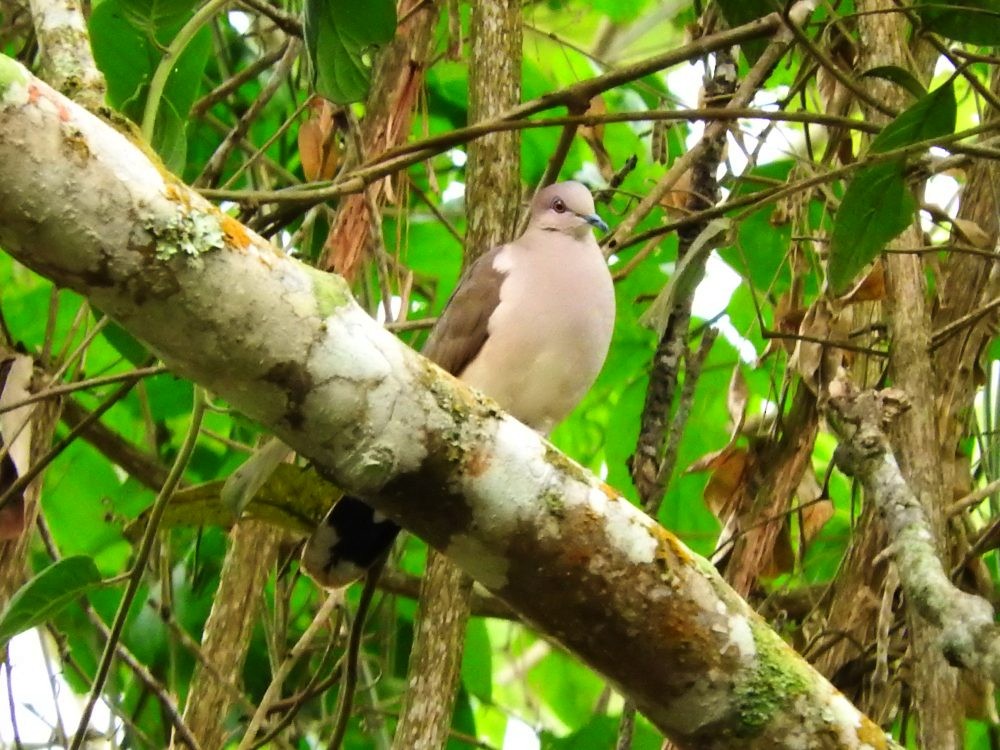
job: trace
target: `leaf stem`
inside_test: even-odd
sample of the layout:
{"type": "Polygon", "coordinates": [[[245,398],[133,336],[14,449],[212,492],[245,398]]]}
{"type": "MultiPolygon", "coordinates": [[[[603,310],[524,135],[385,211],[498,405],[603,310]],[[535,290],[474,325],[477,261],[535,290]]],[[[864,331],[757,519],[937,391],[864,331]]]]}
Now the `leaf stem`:
{"type": "Polygon", "coordinates": [[[148,143],[152,143],[155,123],[159,107],[169,76],[183,51],[197,33],[217,12],[221,11],[231,0],[211,0],[199,9],[181,29],[167,47],[151,79],[146,99],[141,126],[142,135],[148,143]]]}

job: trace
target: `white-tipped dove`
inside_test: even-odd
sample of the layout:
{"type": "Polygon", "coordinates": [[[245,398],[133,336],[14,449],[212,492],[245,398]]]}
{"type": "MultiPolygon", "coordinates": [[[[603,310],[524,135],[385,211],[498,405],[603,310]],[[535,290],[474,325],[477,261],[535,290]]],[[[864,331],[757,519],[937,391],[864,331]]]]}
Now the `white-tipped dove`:
{"type": "MultiPolygon", "coordinates": [[[[447,371],[496,400],[505,411],[544,435],[571,412],[593,383],[604,362],[612,335],[615,313],[614,291],[607,264],[593,235],[592,228],[608,229],[597,213],[589,190],[579,182],[563,182],[541,189],[532,201],[530,223],[522,236],[483,255],[468,268],[427,341],[423,354],[447,371]]],[[[339,500],[307,543],[302,558],[305,569],[324,586],[336,588],[356,580],[388,550],[400,529],[358,498],[346,496],[339,500]]]]}

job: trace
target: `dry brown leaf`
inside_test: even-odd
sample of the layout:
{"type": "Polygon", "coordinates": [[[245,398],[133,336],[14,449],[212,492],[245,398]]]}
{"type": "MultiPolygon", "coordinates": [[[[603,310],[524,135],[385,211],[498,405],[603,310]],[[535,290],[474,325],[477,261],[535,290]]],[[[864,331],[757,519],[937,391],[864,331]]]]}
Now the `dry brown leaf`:
{"type": "Polygon", "coordinates": [[[669,159],[669,151],[667,139],[667,135],[670,125],[665,121],[659,120],[652,123],[650,145],[651,159],[660,164],[667,164],[669,159]]]}
{"type": "Polygon", "coordinates": [[[333,115],[333,107],[327,100],[314,96],[309,103],[309,117],[299,128],[297,141],[304,175],[307,181],[330,180],[335,174],[340,161],[342,151],[333,115]]]}
{"type": "Polygon", "coordinates": [[[732,435],[737,435],[740,431],[746,417],[746,411],[749,394],[748,386],[739,363],[733,369],[727,393],[727,407],[730,419],[733,426],[732,435]]]}
{"type": "MultiPolygon", "coordinates": [[[[0,446],[6,446],[0,465],[0,494],[5,493],[10,486],[30,468],[31,419],[35,404],[29,404],[0,413],[0,446]]],[[[0,363],[0,409],[4,409],[22,401],[30,395],[30,384],[33,373],[33,363],[31,358],[23,355],[16,355],[0,363]]],[[[25,530],[25,509],[23,493],[18,493],[10,497],[0,512],[0,540],[18,539],[25,530]]]]}
{"type": "Polygon", "coordinates": [[[790,363],[814,393],[818,391],[820,369],[822,362],[824,345],[814,340],[829,340],[831,320],[831,315],[828,307],[823,300],[818,300],[806,312],[799,329],[799,334],[811,340],[797,340],[790,363]]]}
{"type": "Polygon", "coordinates": [[[787,522],[782,524],[775,538],[771,553],[771,557],[760,573],[761,577],[772,578],[792,570],[794,566],[795,558],[787,522]]]}
{"type": "Polygon", "coordinates": [[[748,463],[747,451],[742,448],[730,447],[717,455],[711,466],[712,474],[706,486],[703,496],[707,506],[714,515],[721,521],[726,522],[725,515],[731,500],[743,482],[748,463]]]}
{"type": "Polygon", "coordinates": [[[709,470],[722,463],[725,459],[726,454],[732,449],[730,444],[716,451],[710,452],[704,455],[689,465],[685,471],[686,474],[697,473],[709,470]]]}
{"type": "MultiPolygon", "coordinates": [[[[594,125],[584,125],[579,128],[579,133],[589,145],[594,155],[599,171],[605,180],[610,181],[614,175],[614,167],[610,156],[603,143],[604,123],[598,123],[594,125]]],[[[607,113],[607,106],[603,96],[597,95],[591,99],[588,109],[585,111],[585,115],[603,115],[607,113]]]]}
{"type": "Polygon", "coordinates": [[[666,209],[669,218],[676,220],[684,217],[687,213],[688,200],[692,194],[692,177],[689,169],[680,175],[673,188],[664,195],[659,204],[666,209]]]}
{"type": "MultiPolygon", "coordinates": [[[[821,65],[817,71],[816,79],[817,87],[823,107],[823,111],[834,112],[839,111],[843,108],[842,100],[853,98],[852,94],[825,65],[821,65]]],[[[851,72],[855,68],[856,52],[854,41],[844,33],[838,31],[834,27],[826,41],[826,51],[831,61],[839,70],[851,72]]]]}
{"type": "Polygon", "coordinates": [[[802,535],[803,541],[807,544],[813,540],[835,513],[835,507],[829,499],[823,498],[803,507],[800,512],[802,535]]]}
{"type": "Polygon", "coordinates": [[[844,306],[864,302],[879,301],[884,300],[886,293],[884,265],[881,260],[877,260],[867,275],[839,300],[844,306]]]}

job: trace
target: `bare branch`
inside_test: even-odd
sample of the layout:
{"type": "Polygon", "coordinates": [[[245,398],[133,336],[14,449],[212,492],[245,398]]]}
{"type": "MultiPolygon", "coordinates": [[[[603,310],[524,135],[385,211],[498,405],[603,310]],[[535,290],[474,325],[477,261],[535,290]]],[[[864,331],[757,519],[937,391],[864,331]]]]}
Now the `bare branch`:
{"type": "Polygon", "coordinates": [[[888,531],[890,547],[907,600],[928,622],[941,629],[939,645],[950,664],[974,670],[996,682],[1000,682],[1000,626],[996,625],[992,607],[982,598],[964,592],[954,586],[940,561],[923,507],[903,477],[886,434],[886,428],[908,404],[901,392],[893,390],[859,392],[845,380],[834,384],[835,395],[829,401],[828,413],[841,441],[835,456],[841,469],[862,481],[867,498],[875,504],[888,531]]]}

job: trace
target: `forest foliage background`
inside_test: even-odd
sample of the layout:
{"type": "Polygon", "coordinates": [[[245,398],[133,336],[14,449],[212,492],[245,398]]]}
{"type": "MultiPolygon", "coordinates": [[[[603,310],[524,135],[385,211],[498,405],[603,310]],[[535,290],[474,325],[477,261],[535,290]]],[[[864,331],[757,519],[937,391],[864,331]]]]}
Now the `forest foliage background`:
{"type": "MultiPolygon", "coordinates": [[[[599,211],[616,232],[609,247],[619,315],[607,365],[585,401],[551,438],[557,446],[646,507],[695,551],[712,556],[724,527],[732,539],[752,539],[756,554],[734,550],[725,573],[785,637],[867,713],[914,747],[919,720],[905,614],[895,573],[864,533],[862,493],[832,462],[836,443],[816,403],[839,368],[867,388],[895,382],[887,366],[894,340],[887,311],[886,248],[917,253],[924,271],[939,448],[943,554],[961,585],[992,600],[997,574],[997,495],[963,500],[1000,477],[1000,451],[993,434],[1000,414],[991,295],[996,239],[995,115],[1000,12],[987,0],[881,6],[821,1],[745,108],[723,115],[732,91],[699,102],[701,83],[729,58],[690,51],[689,60],[617,84],[568,113],[588,117],[566,127],[562,109],[518,119],[523,196],[546,176],[581,179],[596,190],[599,211]],[[658,457],[663,497],[635,488],[633,457],[649,412],[650,368],[660,335],[646,314],[659,294],[691,295],[707,259],[709,271],[696,296],[682,371],[658,457]],[[705,121],[731,123],[718,176],[720,209],[691,209],[692,172],[683,169],[649,213],[635,211],[703,132],[705,121]],[[907,58],[880,63],[865,24],[888,15],[907,58]],[[694,269],[678,274],[678,230],[695,226],[694,269]],[[984,206],[965,200],[974,173],[984,206]]],[[[87,30],[110,106],[134,123],[168,169],[296,256],[347,275],[360,302],[417,348],[463,268],[464,190],[468,117],[470,4],[436,3],[423,72],[409,101],[409,141],[429,141],[430,149],[375,184],[381,221],[351,247],[326,242],[347,198],[285,200],[273,190],[328,186],[340,171],[386,161],[379,148],[360,155],[362,126],[381,91],[368,88],[369,66],[421,3],[309,1],[312,17],[303,29],[297,1],[96,0],[87,10],[87,30]],[[316,86],[337,104],[312,98],[316,86]]],[[[98,424],[64,445],[44,472],[39,520],[28,550],[28,569],[40,572],[58,557],[87,556],[105,580],[127,572],[135,552],[135,522],[151,504],[187,435],[196,394],[192,383],[162,370],[144,346],[86,302],[0,255],[0,308],[6,347],[32,356],[47,388],[68,383],[55,440],[111,399],[98,424]]],[[[176,722],[166,705],[184,706],[223,567],[230,530],[219,507],[219,486],[263,438],[260,428],[211,399],[178,491],[119,641],[131,660],[118,658],[100,695],[111,707],[107,741],[135,747],[164,747],[176,722]]],[[[515,718],[533,728],[545,748],[611,748],[620,736],[621,701],[600,678],[511,618],[478,615],[496,603],[476,600],[467,630],[450,747],[514,747],[515,718]]],[[[770,2],[548,1],[522,5],[521,97],[526,102],[783,9],[770,2]]],[[[279,665],[313,620],[326,595],[297,571],[297,544],[328,498],[299,474],[271,487],[277,538],[226,727],[235,748],[279,665]],[[308,518],[295,517],[299,492],[313,492],[308,518]]],[[[388,747],[402,698],[425,545],[410,536],[395,554],[368,621],[357,694],[344,748],[388,747]]],[[[361,590],[353,588],[340,615],[289,673],[272,717],[274,747],[320,747],[337,717],[337,668],[361,590]]],[[[123,587],[86,585],[86,607],[62,607],[43,623],[51,669],[82,695],[92,684],[104,643],[93,621],[113,622],[123,587]]],[[[967,747],[1000,747],[992,688],[961,676],[950,706],[967,747]]],[[[0,1],[0,51],[30,65],[40,61],[39,38],[27,8],[0,1]]],[[[768,47],[765,38],[750,40],[732,58],[743,82],[768,47]]],[[[48,718],[55,743],[76,728],[52,706],[33,708],[48,718]]],[[[631,747],[660,748],[661,736],[639,717],[631,747]]],[[[15,669],[10,687],[16,705],[22,681],[38,678],[15,669]]]]}

